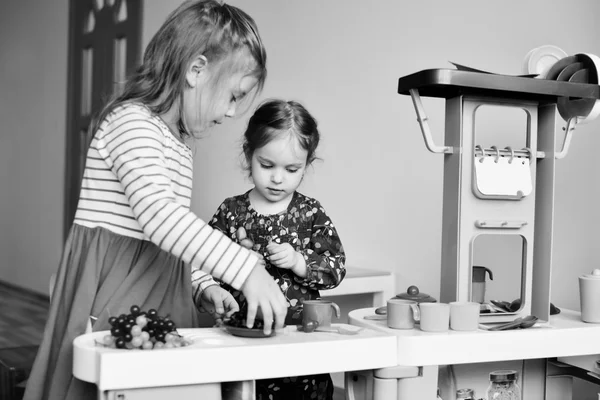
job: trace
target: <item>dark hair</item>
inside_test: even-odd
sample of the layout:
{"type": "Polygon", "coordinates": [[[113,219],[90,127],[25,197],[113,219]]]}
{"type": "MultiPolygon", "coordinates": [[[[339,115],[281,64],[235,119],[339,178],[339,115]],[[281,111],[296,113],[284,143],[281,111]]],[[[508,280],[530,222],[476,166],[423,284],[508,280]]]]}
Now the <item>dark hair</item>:
{"type": "Polygon", "coordinates": [[[274,99],[263,102],[256,110],[250,119],[246,130],[244,134],[244,142],[242,147],[247,169],[250,170],[252,157],[255,151],[269,143],[275,137],[282,134],[294,135],[298,140],[302,148],[307,151],[307,165],[311,164],[316,158],[315,153],[319,143],[320,135],[317,126],[317,122],[305,108],[299,102],[274,99]]]}
{"type": "MultiPolygon", "coordinates": [[[[188,0],[172,12],[150,41],[144,53],[143,63],[126,83],[122,94],[117,94],[104,108],[97,119],[94,132],[98,126],[117,105],[129,101],[137,101],[143,103],[155,114],[161,114],[169,110],[176,102],[180,102],[180,114],[178,124],[182,137],[192,136],[185,126],[181,104],[183,91],[186,85],[185,76],[186,69],[193,60],[200,55],[204,56],[212,63],[217,65],[231,55],[245,49],[255,61],[253,73],[258,79],[255,93],[261,91],[266,77],[266,52],[254,21],[250,16],[238,8],[212,0],[188,0]]],[[[220,66],[219,73],[223,74],[224,66],[220,66]]]]}

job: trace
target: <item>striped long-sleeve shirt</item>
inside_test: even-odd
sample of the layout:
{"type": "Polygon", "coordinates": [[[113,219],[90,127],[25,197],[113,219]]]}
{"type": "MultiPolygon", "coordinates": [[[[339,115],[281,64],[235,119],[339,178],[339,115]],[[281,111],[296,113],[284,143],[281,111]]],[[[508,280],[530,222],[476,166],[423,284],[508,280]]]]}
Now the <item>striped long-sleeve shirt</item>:
{"type": "Polygon", "coordinates": [[[209,274],[237,288],[241,287],[259,259],[255,254],[233,242],[219,231],[213,229],[190,210],[193,159],[190,147],[176,139],[162,120],[143,105],[129,103],[116,108],[101,124],[93,139],[88,151],[81,192],[74,223],[92,228],[102,227],[118,234],[152,242],[162,249],[178,257],[191,266],[193,291],[196,299],[205,288],[215,283],[209,274]]]}

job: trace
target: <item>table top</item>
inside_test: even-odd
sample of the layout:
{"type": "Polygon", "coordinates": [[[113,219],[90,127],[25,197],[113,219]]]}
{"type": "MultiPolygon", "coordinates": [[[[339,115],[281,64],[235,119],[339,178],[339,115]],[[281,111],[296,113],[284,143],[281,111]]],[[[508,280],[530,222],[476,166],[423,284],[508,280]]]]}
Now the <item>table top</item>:
{"type": "Polygon", "coordinates": [[[398,93],[408,95],[410,89],[417,89],[421,97],[430,97],[451,98],[460,95],[478,95],[482,96],[539,101],[547,103],[556,103],[559,97],[591,98],[600,99],[600,86],[592,84],[575,83],[534,78],[505,75],[450,69],[427,69],[399,78],[398,85],[398,93]]]}
{"type": "MultiPolygon", "coordinates": [[[[381,270],[375,269],[350,266],[346,265],[346,272],[345,279],[349,279],[370,277],[381,276],[388,276],[392,275],[392,272],[385,270],[381,270]]],[[[342,281],[341,285],[345,281],[342,281]]]]}
{"type": "MultiPolygon", "coordinates": [[[[107,348],[95,343],[108,333],[108,331],[95,332],[77,337],[74,341],[74,356],[73,375],[79,379],[96,384],[100,390],[110,390],[250,380],[321,373],[375,369],[397,365],[396,356],[396,339],[394,335],[369,329],[361,329],[356,335],[344,335],[328,332],[299,332],[294,325],[278,330],[275,336],[267,338],[245,338],[233,336],[223,328],[178,329],[179,333],[194,342],[189,346],[181,348],[153,350],[124,350],[107,348]]],[[[342,324],[332,324],[333,328],[339,326],[358,331],[358,327],[342,324]]]]}
{"type": "Polygon", "coordinates": [[[546,358],[595,354],[600,354],[600,324],[589,324],[581,321],[579,312],[562,309],[561,313],[550,317],[550,321],[527,329],[502,331],[492,331],[480,330],[469,332],[448,331],[439,333],[425,332],[418,329],[402,330],[387,328],[387,320],[364,320],[365,315],[374,315],[375,308],[365,308],[351,311],[349,315],[349,321],[352,325],[364,327],[395,335],[397,339],[398,365],[411,366],[440,365],[546,358]]]}

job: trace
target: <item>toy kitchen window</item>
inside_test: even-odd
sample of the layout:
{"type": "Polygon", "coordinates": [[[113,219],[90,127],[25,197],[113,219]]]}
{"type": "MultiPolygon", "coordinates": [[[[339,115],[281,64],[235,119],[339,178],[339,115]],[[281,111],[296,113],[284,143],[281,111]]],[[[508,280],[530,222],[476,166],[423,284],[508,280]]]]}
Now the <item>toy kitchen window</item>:
{"type": "Polygon", "coordinates": [[[525,263],[528,246],[524,237],[520,235],[481,234],[474,237],[472,251],[473,269],[470,301],[476,301],[482,304],[481,313],[515,313],[519,310],[525,291],[524,285],[527,265],[525,263]]]}
{"type": "Polygon", "coordinates": [[[497,104],[483,104],[475,107],[473,119],[473,189],[474,195],[481,199],[487,199],[518,200],[524,196],[530,195],[533,190],[530,153],[533,145],[531,134],[531,116],[527,109],[499,103],[497,104]]]}

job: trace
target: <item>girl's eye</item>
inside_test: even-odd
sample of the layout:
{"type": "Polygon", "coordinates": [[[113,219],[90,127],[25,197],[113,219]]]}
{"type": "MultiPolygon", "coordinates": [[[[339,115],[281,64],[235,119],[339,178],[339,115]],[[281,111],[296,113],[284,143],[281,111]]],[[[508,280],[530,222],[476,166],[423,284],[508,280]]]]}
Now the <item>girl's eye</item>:
{"type": "Polygon", "coordinates": [[[288,169],[286,170],[290,173],[295,173],[299,170],[297,169],[288,169]]]}
{"type": "Polygon", "coordinates": [[[271,165],[261,164],[260,164],[263,169],[268,169],[273,167],[271,165]]]}

